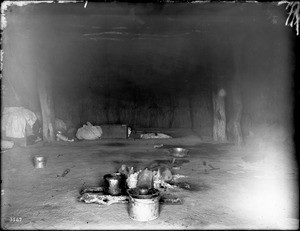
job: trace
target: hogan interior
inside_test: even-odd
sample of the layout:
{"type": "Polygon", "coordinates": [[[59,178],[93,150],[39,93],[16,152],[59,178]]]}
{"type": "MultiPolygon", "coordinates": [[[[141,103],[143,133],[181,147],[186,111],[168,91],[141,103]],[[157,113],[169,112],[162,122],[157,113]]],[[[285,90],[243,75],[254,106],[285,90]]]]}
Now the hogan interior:
{"type": "Polygon", "coordinates": [[[24,107],[34,112],[49,109],[52,115],[63,120],[67,126],[75,129],[69,138],[75,138],[74,142],[57,141],[44,135],[43,140],[32,145],[17,145],[1,154],[2,165],[1,226],[7,229],[222,229],[255,229],[268,228],[295,229],[299,228],[298,199],[298,168],[293,139],[293,94],[295,67],[296,34],[294,28],[284,26],[287,15],[285,8],[274,3],[170,3],[88,2],[85,8],[83,3],[50,4],[46,3],[9,6],[5,12],[6,25],[3,31],[3,73],[2,84],[6,89],[2,96],[2,107],[24,107]],[[77,199],[82,186],[98,186],[104,174],[116,172],[123,163],[140,170],[154,163],[168,165],[170,157],[166,149],[170,147],[183,147],[189,149],[189,156],[177,159],[178,169],[172,169],[172,173],[187,176],[179,180],[190,183],[190,188],[170,191],[183,200],[183,204],[161,205],[159,217],[153,221],[141,222],[130,219],[126,204],[99,205],[79,203],[77,199]],[[132,135],[141,132],[162,132],[173,137],[168,139],[109,138],[90,141],[76,139],[75,132],[86,122],[97,125],[125,124],[132,129],[132,135]],[[39,169],[34,168],[32,158],[38,154],[47,157],[46,167],[39,169]],[[51,106],[41,104],[41,97],[46,97],[51,106]],[[220,114],[215,115],[217,104],[220,108],[220,114]],[[222,133],[214,134],[214,128],[222,133]],[[68,168],[68,174],[60,176],[68,168]]]}

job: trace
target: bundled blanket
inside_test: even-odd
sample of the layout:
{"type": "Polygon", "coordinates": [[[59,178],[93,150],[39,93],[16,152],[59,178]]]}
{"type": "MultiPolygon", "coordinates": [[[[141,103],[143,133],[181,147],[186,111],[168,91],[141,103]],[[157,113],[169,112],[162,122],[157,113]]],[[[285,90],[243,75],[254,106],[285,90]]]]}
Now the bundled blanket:
{"type": "Polygon", "coordinates": [[[16,138],[23,138],[27,135],[26,134],[25,130],[27,125],[32,129],[33,124],[36,122],[37,118],[35,114],[31,111],[22,107],[5,107],[2,114],[2,131],[5,131],[5,133],[7,137],[16,138]]]}

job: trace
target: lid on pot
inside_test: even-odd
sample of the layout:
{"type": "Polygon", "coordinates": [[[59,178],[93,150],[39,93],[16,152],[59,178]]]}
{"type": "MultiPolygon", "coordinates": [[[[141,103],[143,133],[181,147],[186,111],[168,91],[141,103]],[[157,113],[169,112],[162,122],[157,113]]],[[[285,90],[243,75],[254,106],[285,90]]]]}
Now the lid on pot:
{"type": "Polygon", "coordinates": [[[150,199],[159,196],[159,190],[158,190],[154,188],[150,188],[150,189],[143,187],[136,187],[138,188],[134,188],[127,190],[128,193],[131,197],[139,199],[150,199]]]}

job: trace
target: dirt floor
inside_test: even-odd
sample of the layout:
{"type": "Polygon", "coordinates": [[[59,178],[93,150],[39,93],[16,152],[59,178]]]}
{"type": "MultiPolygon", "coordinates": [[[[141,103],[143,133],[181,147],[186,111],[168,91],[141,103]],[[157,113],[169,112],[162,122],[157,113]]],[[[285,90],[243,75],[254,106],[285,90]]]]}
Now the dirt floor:
{"type": "Polygon", "coordinates": [[[168,131],[176,138],[159,140],[120,139],[116,140],[80,141],[71,143],[63,142],[55,142],[50,146],[44,146],[40,143],[24,148],[16,147],[1,154],[2,163],[1,224],[2,229],[275,229],[295,229],[299,228],[297,171],[288,167],[284,171],[272,172],[264,171],[267,164],[257,163],[247,163],[240,158],[246,154],[246,150],[242,148],[236,148],[229,144],[216,144],[198,136],[190,131],[168,131]],[[171,158],[166,148],[172,146],[187,147],[190,151],[188,157],[177,161],[181,168],[173,173],[187,176],[178,180],[190,183],[191,189],[173,189],[168,193],[181,197],[184,203],[180,205],[161,205],[159,218],[153,221],[141,222],[130,219],[127,209],[128,204],[113,204],[109,206],[93,204],[87,204],[77,201],[80,189],[85,186],[96,186],[100,184],[104,174],[115,172],[123,163],[139,169],[149,166],[154,162],[161,164],[168,164],[171,158]],[[32,158],[35,154],[47,157],[46,167],[42,169],[33,168],[32,158]],[[71,170],[64,178],[60,176],[67,169],[71,170]],[[153,148],[157,144],[164,144],[163,148],[153,148]]]}

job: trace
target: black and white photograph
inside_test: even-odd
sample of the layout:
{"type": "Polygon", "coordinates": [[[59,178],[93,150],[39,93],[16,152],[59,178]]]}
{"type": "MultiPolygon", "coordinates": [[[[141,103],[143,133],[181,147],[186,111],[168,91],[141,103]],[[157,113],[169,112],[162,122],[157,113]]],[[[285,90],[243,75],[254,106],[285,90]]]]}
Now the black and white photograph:
{"type": "Polygon", "coordinates": [[[300,1],[242,1],[148,0],[143,1],[123,0],[6,0],[1,3],[1,229],[8,230],[299,230],[299,191],[297,143],[296,129],[300,116],[297,111],[300,94],[298,62],[300,1]]]}

